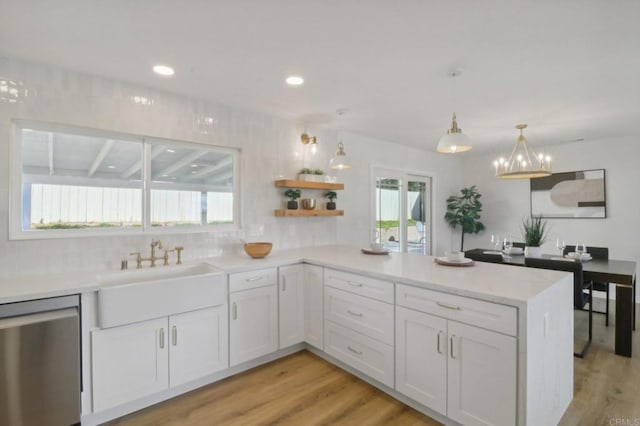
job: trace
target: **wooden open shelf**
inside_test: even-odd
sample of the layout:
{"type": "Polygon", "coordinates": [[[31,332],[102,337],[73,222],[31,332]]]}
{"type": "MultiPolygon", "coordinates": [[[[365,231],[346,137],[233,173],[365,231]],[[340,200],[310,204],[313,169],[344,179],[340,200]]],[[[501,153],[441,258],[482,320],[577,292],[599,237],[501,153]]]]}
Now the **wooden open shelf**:
{"type": "Polygon", "coordinates": [[[282,217],[302,217],[325,216],[344,216],[344,210],[309,210],[299,209],[295,210],[285,209],[279,209],[275,211],[275,216],[282,217]]]}
{"type": "Polygon", "coordinates": [[[274,182],[276,187],[292,188],[315,189],[340,190],[344,189],[344,184],[340,183],[335,183],[313,182],[309,181],[287,180],[277,180],[274,182]]]}

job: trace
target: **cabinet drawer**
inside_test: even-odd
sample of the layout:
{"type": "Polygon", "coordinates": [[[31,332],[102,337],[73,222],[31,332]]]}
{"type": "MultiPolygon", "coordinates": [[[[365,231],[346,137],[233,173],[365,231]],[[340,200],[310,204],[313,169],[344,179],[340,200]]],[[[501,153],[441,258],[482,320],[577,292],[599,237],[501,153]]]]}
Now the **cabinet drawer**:
{"type": "Polygon", "coordinates": [[[270,268],[268,269],[264,269],[239,273],[229,274],[229,292],[235,292],[240,291],[277,284],[277,268],[270,268]]]}
{"type": "Polygon", "coordinates": [[[394,309],[393,305],[326,286],[324,296],[325,318],[334,322],[340,325],[345,326],[389,345],[392,345],[394,341],[394,309]]]}
{"type": "Polygon", "coordinates": [[[332,287],[369,297],[378,300],[389,303],[393,303],[393,283],[386,281],[366,277],[355,274],[338,271],[329,269],[325,269],[325,284],[332,287]]]}
{"type": "Polygon", "coordinates": [[[451,319],[461,322],[515,336],[517,335],[517,308],[455,295],[405,285],[396,284],[396,304],[405,307],[451,319]]]}
{"type": "Polygon", "coordinates": [[[394,366],[393,347],[375,340],[349,329],[336,324],[331,321],[325,321],[325,334],[324,341],[325,351],[332,356],[378,381],[390,387],[394,387],[394,366]]]}

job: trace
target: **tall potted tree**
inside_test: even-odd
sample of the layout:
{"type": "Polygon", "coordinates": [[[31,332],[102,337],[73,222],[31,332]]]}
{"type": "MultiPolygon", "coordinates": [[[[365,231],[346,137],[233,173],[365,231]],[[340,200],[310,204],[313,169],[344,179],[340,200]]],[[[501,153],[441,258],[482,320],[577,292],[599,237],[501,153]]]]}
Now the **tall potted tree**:
{"type": "Polygon", "coordinates": [[[463,251],[465,233],[472,234],[476,234],[484,230],[485,226],[479,221],[482,209],[482,205],[479,200],[481,196],[474,185],[470,187],[461,189],[461,195],[452,195],[446,200],[447,204],[447,211],[444,217],[446,222],[454,229],[459,225],[461,228],[461,243],[460,250],[463,251]]]}

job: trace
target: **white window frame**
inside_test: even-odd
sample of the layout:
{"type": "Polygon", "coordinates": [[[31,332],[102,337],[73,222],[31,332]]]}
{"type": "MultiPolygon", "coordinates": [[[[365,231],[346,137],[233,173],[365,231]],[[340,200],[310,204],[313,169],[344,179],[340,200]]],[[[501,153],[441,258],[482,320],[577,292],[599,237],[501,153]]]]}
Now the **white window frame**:
{"type": "Polygon", "coordinates": [[[241,216],[241,208],[240,149],[171,139],[129,134],[111,131],[20,119],[13,119],[9,149],[10,168],[9,183],[9,240],[29,240],[107,236],[153,235],[237,231],[242,229],[241,216]],[[22,230],[22,200],[23,168],[22,163],[23,157],[22,132],[24,128],[42,131],[66,133],[94,137],[108,138],[142,143],[142,153],[142,226],[137,228],[104,228],[37,230],[22,230]],[[151,160],[150,151],[153,143],[164,144],[187,148],[206,149],[214,148],[219,151],[226,152],[233,156],[233,223],[227,224],[185,225],[177,227],[152,227],[150,219],[151,181],[151,160]]]}
{"type": "MultiPolygon", "coordinates": [[[[369,226],[370,242],[377,229],[376,222],[376,194],[377,176],[384,173],[386,177],[402,180],[406,184],[412,178],[430,178],[430,198],[431,204],[429,213],[432,219],[429,224],[429,229],[431,238],[429,244],[432,257],[436,246],[436,228],[434,225],[433,214],[436,210],[436,202],[434,199],[436,174],[432,172],[411,170],[398,169],[391,167],[373,164],[370,164],[369,176],[370,188],[370,222],[369,226]]],[[[400,236],[402,243],[401,248],[401,252],[407,252],[407,231],[405,226],[400,226],[400,236]]],[[[407,202],[407,192],[405,187],[401,194],[401,206],[406,206],[407,202]]]]}

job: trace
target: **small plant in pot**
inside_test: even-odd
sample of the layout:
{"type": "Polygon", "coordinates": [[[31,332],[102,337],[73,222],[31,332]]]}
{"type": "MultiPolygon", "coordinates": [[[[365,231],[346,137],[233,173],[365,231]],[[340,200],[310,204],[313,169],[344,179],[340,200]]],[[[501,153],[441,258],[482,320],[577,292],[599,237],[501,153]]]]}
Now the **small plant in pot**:
{"type": "Polygon", "coordinates": [[[337,197],[337,193],[334,191],[329,191],[324,194],[324,195],[328,200],[329,198],[329,202],[326,203],[326,206],[327,210],[336,210],[336,204],[334,201],[337,197]]]}
{"type": "Polygon", "coordinates": [[[523,220],[522,225],[523,237],[525,244],[525,257],[541,257],[541,246],[545,241],[547,234],[546,222],[542,218],[541,216],[533,216],[523,220]]]}
{"type": "Polygon", "coordinates": [[[300,170],[298,176],[298,180],[304,181],[323,182],[324,180],[324,172],[320,169],[304,168],[300,170]]]}
{"type": "Polygon", "coordinates": [[[285,196],[290,199],[287,203],[287,209],[289,209],[293,210],[298,209],[298,203],[296,200],[301,197],[301,193],[300,189],[289,189],[284,192],[285,196]]]}

